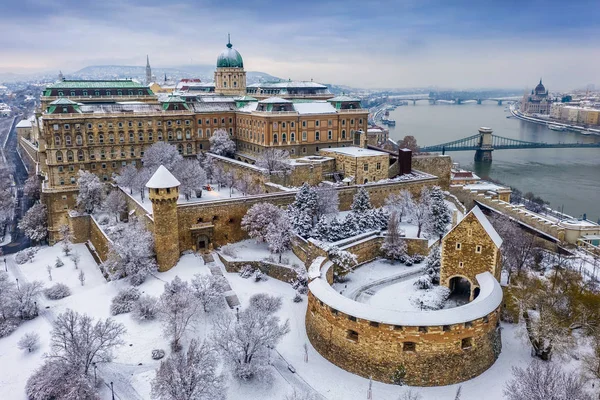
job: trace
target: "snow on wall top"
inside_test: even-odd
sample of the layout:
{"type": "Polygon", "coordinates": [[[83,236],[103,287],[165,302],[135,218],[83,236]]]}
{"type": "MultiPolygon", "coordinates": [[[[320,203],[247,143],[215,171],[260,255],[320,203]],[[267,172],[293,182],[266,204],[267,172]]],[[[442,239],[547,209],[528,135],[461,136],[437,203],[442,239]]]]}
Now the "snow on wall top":
{"type": "Polygon", "coordinates": [[[309,280],[315,279],[321,277],[321,267],[326,258],[322,256],[318,256],[320,257],[315,258],[309,267],[308,272],[308,276],[309,280]]]}
{"type": "Polygon", "coordinates": [[[180,183],[168,170],[167,168],[161,165],[146,184],[146,187],[150,188],[159,189],[178,187],[180,183]]]}
{"type": "MultiPolygon", "coordinates": [[[[476,299],[465,305],[455,308],[432,311],[402,311],[379,308],[352,300],[340,294],[332,288],[326,280],[326,271],[322,272],[321,278],[312,280],[309,284],[309,289],[315,297],[334,309],[357,318],[390,325],[407,326],[439,326],[457,324],[472,321],[487,316],[498,308],[502,301],[503,293],[500,285],[490,272],[475,275],[480,288],[480,294],[476,299]]],[[[332,263],[327,263],[325,268],[329,268],[332,263]]]]}
{"type": "Polygon", "coordinates": [[[23,118],[16,126],[16,128],[27,128],[32,127],[32,122],[28,120],[24,119],[23,118]]]}
{"type": "Polygon", "coordinates": [[[356,157],[378,156],[387,155],[389,154],[384,152],[368,149],[357,147],[339,147],[337,148],[330,148],[322,149],[322,151],[327,152],[332,152],[349,155],[356,157]]]}
{"type": "Polygon", "coordinates": [[[474,214],[494,243],[499,249],[502,244],[503,240],[483,213],[480,208],[476,204],[470,212],[474,214]]]}

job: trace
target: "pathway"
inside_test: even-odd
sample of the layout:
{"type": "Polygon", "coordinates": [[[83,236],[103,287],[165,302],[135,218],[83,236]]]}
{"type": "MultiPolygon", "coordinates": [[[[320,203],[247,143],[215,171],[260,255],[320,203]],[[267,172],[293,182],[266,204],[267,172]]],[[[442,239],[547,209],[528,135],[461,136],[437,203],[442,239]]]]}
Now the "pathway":
{"type": "Polygon", "coordinates": [[[359,302],[366,302],[366,299],[374,294],[379,289],[395,283],[402,282],[413,278],[418,275],[420,275],[425,271],[426,267],[425,265],[420,265],[422,266],[415,267],[401,273],[383,278],[363,285],[349,293],[346,297],[359,302]]]}

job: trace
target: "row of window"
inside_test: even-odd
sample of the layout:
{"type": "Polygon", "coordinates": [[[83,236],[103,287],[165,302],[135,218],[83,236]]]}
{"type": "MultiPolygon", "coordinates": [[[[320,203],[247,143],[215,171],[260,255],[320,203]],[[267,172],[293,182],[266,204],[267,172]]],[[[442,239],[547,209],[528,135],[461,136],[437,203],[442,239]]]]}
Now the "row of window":
{"type": "MultiPolygon", "coordinates": [[[[369,165],[368,163],[364,163],[363,166],[363,170],[365,171],[369,171],[369,165]]],[[[381,164],[382,163],[378,162],[376,164],[376,170],[381,170],[381,164]]]]}
{"type": "MultiPolygon", "coordinates": [[[[171,126],[175,125],[179,126],[183,124],[187,126],[191,125],[192,120],[173,120],[166,121],[166,126],[171,126]]],[[[141,120],[136,123],[129,121],[127,123],[121,122],[116,123],[118,128],[122,128],[126,126],[133,127],[136,125],[141,128],[144,124],[141,120]]],[[[67,130],[71,130],[71,124],[68,123],[63,125],[62,129],[67,130]]],[[[61,129],[60,124],[53,124],[53,130],[57,131],[61,129]]],[[[204,120],[206,126],[211,126],[211,120],[209,117],[204,120]]],[[[74,130],[80,130],[82,126],[81,124],[73,124],[74,130]]],[[[213,125],[219,125],[219,118],[213,118],[212,121],[213,125]]],[[[223,125],[226,123],[226,118],[221,117],[220,120],[220,124],[223,125]]],[[[87,129],[93,129],[93,123],[87,123],[86,125],[87,129]]],[[[104,129],[104,124],[98,122],[97,127],[99,129],[104,129]]],[[[153,121],[146,121],[146,125],[150,127],[153,126],[153,121]]],[[[110,122],[105,125],[109,128],[113,128],[114,124],[110,122]]],[[[197,119],[198,125],[203,125],[203,119],[197,119]]],[[[233,118],[229,117],[228,121],[229,125],[233,123],[233,118]]],[[[162,121],[157,121],[156,126],[162,126],[162,121]]]]}
{"type": "MultiPolygon", "coordinates": [[[[93,91],[83,90],[79,96],[99,96],[103,95],[108,96],[116,95],[121,96],[126,95],[133,96],[136,92],[136,91],[132,90],[128,90],[125,92],[122,90],[95,90],[93,91]]],[[[138,90],[137,89],[137,95],[142,95],[147,94],[142,90],[138,90]]],[[[71,96],[78,96],[76,91],[67,92],[71,96]]],[[[58,96],[65,96],[65,91],[58,91],[58,96]]]]}
{"type": "MultiPolygon", "coordinates": [[[[184,148],[183,144],[176,145],[180,154],[190,155],[194,154],[193,150],[193,146],[191,143],[187,143],[184,148]]],[[[75,162],[75,153],[70,150],[66,152],[66,161],[71,162],[75,162]]],[[[83,150],[77,150],[77,161],[85,161],[85,155],[83,150]]],[[[63,162],[64,160],[62,151],[56,151],[56,162],[63,162]]],[[[100,149],[98,155],[99,159],[105,159],[107,158],[105,149],[100,149]]],[[[110,159],[117,159],[117,149],[112,148],[110,152],[110,159]]],[[[129,150],[130,157],[136,157],[136,148],[132,146],[129,150]]],[[[126,158],[126,152],[124,148],[121,148],[120,153],[120,158],[126,158]]],[[[96,160],[96,153],[91,152],[89,155],[90,160],[96,160]]],[[[141,150],[139,156],[139,157],[143,157],[145,151],[141,150]]],[[[199,150],[203,148],[203,144],[199,144],[199,150]]]]}
{"type": "MultiPolygon", "coordinates": [[[[417,344],[414,342],[407,341],[401,343],[403,353],[404,352],[417,352],[417,344]]],[[[461,349],[465,350],[470,349],[473,345],[473,340],[472,336],[467,338],[462,338],[460,342],[461,349]]],[[[351,330],[347,330],[346,335],[347,339],[354,342],[358,342],[359,338],[358,332],[351,330]]]]}

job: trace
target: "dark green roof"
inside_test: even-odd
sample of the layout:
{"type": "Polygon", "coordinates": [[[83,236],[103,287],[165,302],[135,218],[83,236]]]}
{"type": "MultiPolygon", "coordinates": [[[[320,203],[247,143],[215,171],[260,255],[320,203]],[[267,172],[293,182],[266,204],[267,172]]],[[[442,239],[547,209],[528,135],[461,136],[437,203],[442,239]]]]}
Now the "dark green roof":
{"type": "Polygon", "coordinates": [[[60,81],[49,86],[47,88],[62,89],[73,89],[98,88],[102,89],[119,88],[146,88],[145,86],[138,82],[129,79],[125,80],[68,80],[60,81]]]}
{"type": "Polygon", "coordinates": [[[239,68],[243,68],[243,60],[240,54],[237,50],[233,49],[232,44],[228,41],[227,48],[222,51],[219,55],[217,59],[217,67],[225,67],[229,68],[234,67],[239,68]]]}
{"type": "Polygon", "coordinates": [[[65,98],[60,98],[56,100],[55,100],[50,103],[50,105],[76,105],[77,103],[69,99],[65,98]]]}

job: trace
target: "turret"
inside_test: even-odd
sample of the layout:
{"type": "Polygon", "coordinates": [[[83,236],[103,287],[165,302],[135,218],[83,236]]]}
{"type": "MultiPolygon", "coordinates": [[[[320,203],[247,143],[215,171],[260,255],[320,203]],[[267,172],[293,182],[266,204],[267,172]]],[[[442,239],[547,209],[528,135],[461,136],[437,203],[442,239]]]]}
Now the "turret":
{"type": "Polygon", "coordinates": [[[154,231],[155,251],[159,268],[159,271],[163,272],[168,270],[176,264],[180,256],[179,247],[179,237],[177,211],[177,201],[179,198],[179,189],[180,183],[162,164],[145,185],[149,190],[149,198],[152,203],[153,216],[154,222],[154,231]]]}

